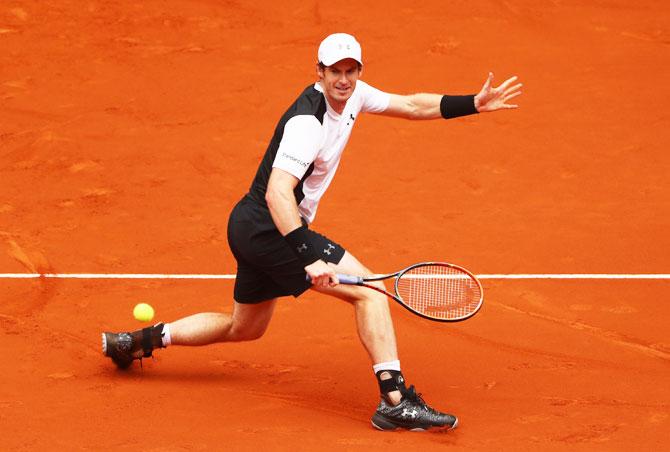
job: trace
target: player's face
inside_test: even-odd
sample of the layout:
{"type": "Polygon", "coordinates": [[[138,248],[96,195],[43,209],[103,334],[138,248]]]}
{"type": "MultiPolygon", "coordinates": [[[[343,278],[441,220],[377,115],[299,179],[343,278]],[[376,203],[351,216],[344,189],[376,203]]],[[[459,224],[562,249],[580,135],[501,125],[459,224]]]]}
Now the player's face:
{"type": "Polygon", "coordinates": [[[345,59],[323,69],[317,66],[318,75],[323,89],[328,101],[332,107],[341,113],[347,100],[352,96],[356,83],[361,73],[358,62],[353,59],[345,59]]]}

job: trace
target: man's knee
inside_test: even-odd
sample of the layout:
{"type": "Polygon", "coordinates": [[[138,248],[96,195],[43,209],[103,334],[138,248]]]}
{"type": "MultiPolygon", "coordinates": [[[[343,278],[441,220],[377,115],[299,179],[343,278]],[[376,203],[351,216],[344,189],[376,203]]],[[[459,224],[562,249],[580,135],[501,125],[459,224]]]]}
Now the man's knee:
{"type": "Polygon", "coordinates": [[[228,340],[236,342],[247,341],[251,341],[259,339],[265,334],[266,328],[258,328],[260,327],[252,328],[247,327],[245,328],[236,328],[233,326],[230,331],[228,336],[228,340]]]}
{"type": "MultiPolygon", "coordinates": [[[[355,303],[365,302],[380,303],[387,303],[387,296],[383,293],[376,291],[376,290],[364,287],[359,287],[360,290],[356,292],[356,296],[354,300],[351,300],[355,303]]],[[[382,290],[387,290],[383,283],[380,281],[374,281],[372,282],[366,283],[382,290]]]]}
{"type": "Polygon", "coordinates": [[[226,341],[251,341],[261,338],[264,334],[269,324],[276,302],[275,298],[258,304],[245,304],[235,303],[232,319],[232,324],[226,336],[226,341]]]}

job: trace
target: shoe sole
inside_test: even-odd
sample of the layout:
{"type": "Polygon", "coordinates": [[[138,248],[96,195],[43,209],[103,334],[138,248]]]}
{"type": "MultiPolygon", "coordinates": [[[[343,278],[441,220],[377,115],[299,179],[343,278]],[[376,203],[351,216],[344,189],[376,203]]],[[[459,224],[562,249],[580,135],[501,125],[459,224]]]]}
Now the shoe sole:
{"type": "Polygon", "coordinates": [[[103,355],[107,356],[107,341],[106,334],[104,333],[102,333],[102,351],[103,355]]]}
{"type": "Polygon", "coordinates": [[[447,430],[455,429],[458,425],[458,419],[457,417],[453,425],[436,426],[432,426],[411,428],[400,426],[388,421],[377,415],[374,415],[371,420],[371,423],[373,427],[381,431],[393,431],[399,429],[406,429],[410,431],[414,431],[419,432],[426,431],[432,429],[440,430],[449,429],[447,430]]]}

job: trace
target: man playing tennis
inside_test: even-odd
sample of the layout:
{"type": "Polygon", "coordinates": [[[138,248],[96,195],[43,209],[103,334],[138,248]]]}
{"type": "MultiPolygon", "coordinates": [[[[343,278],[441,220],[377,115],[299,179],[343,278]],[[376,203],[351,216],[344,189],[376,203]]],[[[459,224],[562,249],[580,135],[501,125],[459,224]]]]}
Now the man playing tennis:
{"type": "Polygon", "coordinates": [[[479,94],[466,96],[446,96],[435,94],[398,95],[385,93],[360,80],[362,69],[361,47],[352,35],[337,33],[324,38],[318,49],[317,82],[308,86],[281,117],[249,191],[234,208],[229,219],[228,240],[238,265],[234,291],[233,313],[200,313],[166,324],[161,323],[138,331],[121,333],[103,333],[103,353],[122,368],[128,367],[134,359],[151,356],[154,349],[174,345],[198,346],[221,342],[247,341],[260,338],[266,330],[278,297],[291,295],[295,297],[310,289],[347,301],[354,307],[359,337],[369,356],[380,388],[381,400],[372,420],[373,426],[381,430],[405,429],[454,428],[458,422],[455,416],[437,411],[427,405],[412,386],[406,387],[397,353],[394,329],[386,297],[375,291],[351,285],[339,285],[336,273],[366,276],[373,273],[335,241],[310,229],[320,200],[332,180],[353,127],[362,112],[411,119],[445,119],[482,112],[516,108],[507,102],[521,93],[514,76],[494,89],[490,73],[479,94]]]}

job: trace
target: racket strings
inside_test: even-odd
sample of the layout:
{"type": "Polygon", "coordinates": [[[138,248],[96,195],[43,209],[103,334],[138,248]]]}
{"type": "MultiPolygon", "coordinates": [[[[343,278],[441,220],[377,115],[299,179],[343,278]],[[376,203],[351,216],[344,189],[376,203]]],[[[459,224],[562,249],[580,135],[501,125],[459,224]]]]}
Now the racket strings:
{"type": "Polygon", "coordinates": [[[430,264],[412,268],[401,275],[397,282],[397,292],[400,298],[410,307],[421,314],[431,317],[444,320],[453,320],[467,317],[478,309],[482,300],[482,290],[478,282],[470,275],[461,269],[443,265],[430,264]]]}

